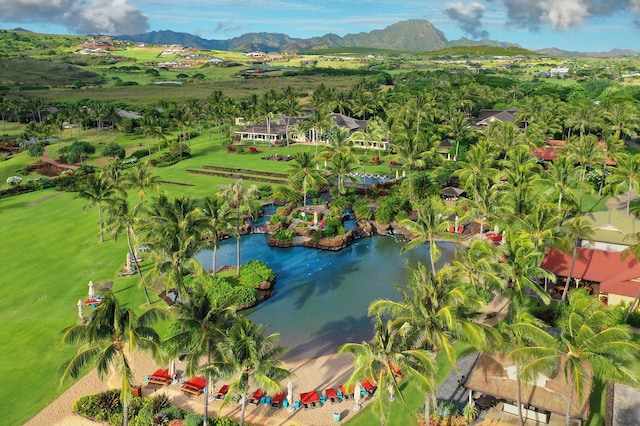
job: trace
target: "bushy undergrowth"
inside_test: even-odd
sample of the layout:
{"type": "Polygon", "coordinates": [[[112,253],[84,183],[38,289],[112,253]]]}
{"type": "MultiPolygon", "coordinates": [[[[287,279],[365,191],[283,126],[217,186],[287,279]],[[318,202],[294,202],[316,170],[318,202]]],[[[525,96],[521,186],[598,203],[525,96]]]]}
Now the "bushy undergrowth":
{"type": "MultiPolygon", "coordinates": [[[[198,414],[189,412],[176,406],[171,405],[167,396],[163,394],[151,398],[147,397],[133,397],[129,404],[129,426],[167,425],[173,420],[183,420],[185,425],[201,426],[204,418],[198,414]]],[[[85,418],[96,421],[105,421],[112,425],[121,425],[123,421],[123,416],[119,390],[111,390],[100,393],[81,397],[73,405],[73,411],[85,418]]],[[[207,420],[210,426],[235,426],[239,423],[230,418],[212,418],[207,420]]]]}
{"type": "Polygon", "coordinates": [[[252,260],[244,264],[240,269],[240,281],[242,285],[254,287],[265,281],[273,281],[275,278],[275,273],[265,262],[258,260],[252,260]]]}

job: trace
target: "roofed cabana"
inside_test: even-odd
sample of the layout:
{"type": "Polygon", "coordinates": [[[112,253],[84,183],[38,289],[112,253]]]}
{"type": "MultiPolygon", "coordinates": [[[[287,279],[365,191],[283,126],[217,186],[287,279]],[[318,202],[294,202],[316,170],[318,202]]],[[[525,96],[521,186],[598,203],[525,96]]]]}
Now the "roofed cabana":
{"type": "MultiPolygon", "coordinates": [[[[503,411],[517,416],[517,396],[516,365],[502,354],[480,353],[463,386],[470,391],[470,399],[474,393],[479,397],[480,394],[488,395],[504,401],[503,411]]],[[[570,386],[563,377],[562,364],[557,372],[552,378],[540,373],[533,380],[527,381],[521,380],[521,401],[523,405],[523,415],[527,418],[535,419],[547,423],[551,412],[562,416],[566,414],[570,386]]],[[[587,419],[589,408],[589,396],[591,392],[591,381],[587,380],[583,390],[584,400],[579,403],[575,391],[571,406],[571,418],[583,421],[587,419]]]]}
{"type": "Polygon", "coordinates": [[[461,196],[467,192],[462,189],[456,187],[448,186],[441,190],[442,197],[446,200],[455,201],[461,196]]]}

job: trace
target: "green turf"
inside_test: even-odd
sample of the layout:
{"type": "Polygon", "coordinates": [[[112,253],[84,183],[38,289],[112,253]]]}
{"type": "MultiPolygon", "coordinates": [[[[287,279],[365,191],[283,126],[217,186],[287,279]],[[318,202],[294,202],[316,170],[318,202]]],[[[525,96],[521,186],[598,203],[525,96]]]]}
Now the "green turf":
{"type": "MultiPolygon", "coordinates": [[[[4,378],[0,390],[0,416],[3,424],[21,424],[39,411],[60,393],[58,368],[76,349],[61,344],[60,331],[78,320],[76,302],[86,297],[89,279],[95,282],[112,281],[122,300],[136,307],[144,305],[144,295],[137,287],[137,277],[119,278],[117,272],[124,262],[126,250],[126,240],[97,242],[97,209],[83,213],[84,200],[73,198],[72,194],[64,193],[48,198],[56,193],[51,189],[0,200],[0,233],[2,237],[0,256],[3,260],[2,279],[3,294],[0,298],[0,316],[4,319],[0,330],[0,360],[0,376],[4,378]]],[[[84,314],[90,314],[90,309],[86,309],[84,314]]]]}

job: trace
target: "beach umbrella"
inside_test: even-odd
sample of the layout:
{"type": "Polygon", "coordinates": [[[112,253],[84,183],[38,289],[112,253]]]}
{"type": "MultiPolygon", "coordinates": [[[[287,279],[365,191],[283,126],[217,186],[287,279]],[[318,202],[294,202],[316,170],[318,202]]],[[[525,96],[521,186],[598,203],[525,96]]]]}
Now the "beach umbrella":
{"type": "Polygon", "coordinates": [[[170,364],[169,367],[168,371],[169,375],[172,379],[175,379],[176,373],[176,366],[175,359],[173,359],[170,364]]]}
{"type": "Polygon", "coordinates": [[[294,407],[293,406],[293,385],[291,381],[292,380],[289,380],[287,386],[287,395],[288,409],[289,411],[293,411],[294,407]]]}
{"type": "Polygon", "coordinates": [[[77,304],[78,310],[79,319],[84,320],[83,311],[83,305],[84,307],[83,301],[79,299],[77,304]]]}
{"type": "Polygon", "coordinates": [[[89,298],[94,298],[95,296],[95,288],[94,284],[92,280],[90,280],[88,286],[88,294],[89,298]]]}
{"type": "Polygon", "coordinates": [[[395,179],[398,180],[399,178],[399,170],[396,170],[396,174],[395,179]]]}
{"type": "Polygon", "coordinates": [[[126,263],[125,265],[127,272],[130,272],[132,268],[132,262],[131,253],[129,252],[127,252],[126,257],[126,263]]]}
{"type": "Polygon", "coordinates": [[[406,176],[405,170],[403,169],[402,173],[402,177],[405,178],[406,176]]]}
{"type": "Polygon", "coordinates": [[[497,235],[499,233],[499,229],[497,223],[494,227],[494,233],[497,235]]]}
{"type": "Polygon", "coordinates": [[[506,244],[506,230],[503,230],[502,233],[502,244],[506,244]]]}
{"type": "Polygon", "coordinates": [[[360,402],[361,398],[361,387],[359,383],[356,383],[354,393],[354,402],[355,400],[354,410],[359,410],[362,408],[359,402],[360,402]]]}
{"type": "Polygon", "coordinates": [[[325,158],[324,163],[324,169],[327,169],[328,163],[327,165],[327,161],[325,158]]]}
{"type": "Polygon", "coordinates": [[[314,218],[313,222],[315,226],[316,225],[318,224],[318,212],[316,211],[314,211],[314,218]]]}

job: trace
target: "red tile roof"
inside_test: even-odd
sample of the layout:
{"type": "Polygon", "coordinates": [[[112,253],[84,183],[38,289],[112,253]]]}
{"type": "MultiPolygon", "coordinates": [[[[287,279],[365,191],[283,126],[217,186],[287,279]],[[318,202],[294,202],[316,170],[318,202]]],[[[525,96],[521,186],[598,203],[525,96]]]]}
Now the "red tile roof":
{"type": "MultiPolygon", "coordinates": [[[[600,292],[616,294],[631,297],[635,297],[640,289],[640,281],[634,281],[640,278],[640,262],[630,255],[624,261],[620,252],[612,252],[583,248],[577,248],[578,255],[573,272],[572,277],[579,278],[591,281],[600,282],[600,292]]],[[[555,249],[549,249],[542,262],[541,267],[559,276],[568,276],[572,260],[572,255],[555,249]]]]}

